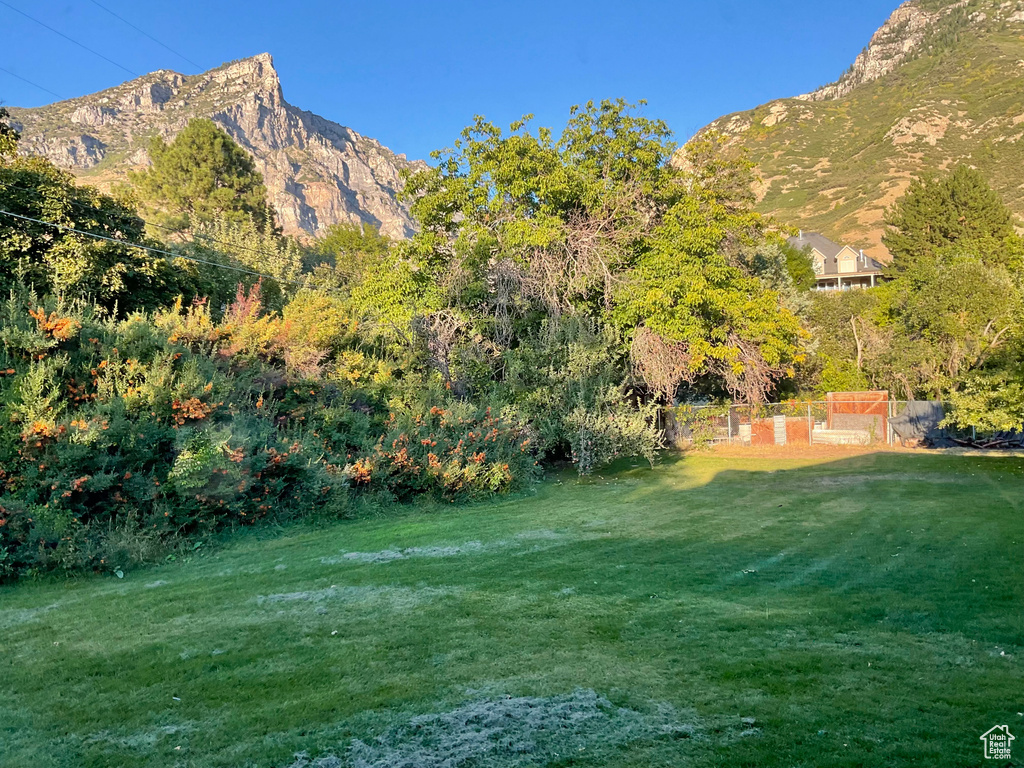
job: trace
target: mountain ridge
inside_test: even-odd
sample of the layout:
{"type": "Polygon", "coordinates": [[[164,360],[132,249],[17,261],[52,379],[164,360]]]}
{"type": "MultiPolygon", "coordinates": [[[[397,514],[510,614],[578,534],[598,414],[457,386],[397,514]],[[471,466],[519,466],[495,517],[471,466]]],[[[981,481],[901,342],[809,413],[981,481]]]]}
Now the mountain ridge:
{"type": "Polygon", "coordinates": [[[9,108],[13,124],[22,132],[21,152],[44,156],[88,182],[104,187],[126,178],[127,171],[148,165],[147,143],[157,134],[170,141],[192,118],[210,118],[253,156],[285,233],[311,236],[338,222],[370,223],[392,238],[408,237],[416,230],[406,205],[396,199],[403,185],[401,171],[428,167],[421,161],[412,161],[351,129],[288,103],[270,53],[228,62],[198,75],[185,75],[169,70],[159,70],[102,91],[36,108],[9,108]]]}
{"type": "Polygon", "coordinates": [[[894,70],[920,49],[926,38],[928,30],[946,13],[950,13],[963,6],[964,2],[955,2],[944,9],[930,11],[911,0],[902,3],[873,35],[868,44],[847,70],[834,82],[793,98],[806,101],[827,101],[842,98],[858,86],[881,78],[894,70]]]}
{"type": "Polygon", "coordinates": [[[1013,171],[1024,162],[1024,1],[976,0],[909,0],[898,7],[846,73],[833,83],[801,96],[774,100],[758,107],[719,118],[697,134],[715,130],[724,134],[727,147],[744,150],[757,167],[756,191],[759,210],[786,225],[822,233],[868,250],[884,260],[888,255],[881,243],[884,210],[900,197],[913,180],[964,162],[982,171],[1017,215],[1024,215],[1024,187],[1013,171]]]}

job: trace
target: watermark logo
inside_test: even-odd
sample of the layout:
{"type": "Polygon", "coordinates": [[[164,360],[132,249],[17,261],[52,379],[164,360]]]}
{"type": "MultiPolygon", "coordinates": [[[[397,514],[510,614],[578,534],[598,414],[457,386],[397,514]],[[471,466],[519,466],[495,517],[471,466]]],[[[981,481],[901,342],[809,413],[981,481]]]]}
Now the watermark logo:
{"type": "Polygon", "coordinates": [[[1011,734],[1007,725],[999,725],[994,727],[981,736],[980,738],[984,743],[984,756],[986,759],[1007,760],[1011,758],[1011,743],[1016,738],[1011,734]]]}

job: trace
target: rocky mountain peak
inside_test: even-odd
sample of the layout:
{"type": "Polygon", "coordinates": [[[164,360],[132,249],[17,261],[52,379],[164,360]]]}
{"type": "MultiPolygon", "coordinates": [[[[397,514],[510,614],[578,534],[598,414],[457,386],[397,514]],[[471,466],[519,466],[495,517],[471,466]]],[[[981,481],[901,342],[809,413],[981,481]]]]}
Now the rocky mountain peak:
{"type": "Polygon", "coordinates": [[[944,27],[952,27],[960,23],[967,28],[981,28],[989,24],[1018,24],[1024,20],[1024,4],[1018,0],[905,0],[875,33],[867,46],[857,57],[849,69],[835,82],[795,98],[806,101],[829,101],[843,98],[859,86],[875,81],[893,72],[916,56],[933,48],[932,44],[944,27]]]}
{"type": "Polygon", "coordinates": [[[335,122],[292,106],[284,98],[281,80],[270,53],[261,53],[193,76],[162,69],[98,93],[33,109],[11,108],[11,115],[23,135],[21,152],[45,156],[95,185],[106,186],[124,179],[128,170],[149,164],[147,147],[154,134],[170,140],[194,118],[212,119],[253,155],[285,232],[312,236],[335,223],[370,223],[392,238],[410,236],[415,229],[406,205],[398,201],[404,169],[426,168],[422,161],[412,162],[377,142],[335,122]]]}
{"type": "Polygon", "coordinates": [[[758,168],[754,189],[760,210],[783,223],[865,248],[878,259],[887,257],[882,244],[885,211],[903,195],[915,179],[966,163],[980,170],[1016,214],[1024,216],[1024,190],[1016,170],[1024,160],[1024,0],[909,0],[898,7],[849,70],[837,82],[800,97],[780,99],[718,119],[707,127],[725,135],[728,146],[745,152],[758,168]]]}
{"type": "Polygon", "coordinates": [[[838,81],[795,98],[808,101],[824,101],[842,98],[858,86],[878,79],[895,70],[923,44],[927,30],[933,26],[940,14],[922,9],[917,0],[909,0],[902,4],[874,34],[868,46],[859,54],[851,67],[838,81]]]}
{"type": "Polygon", "coordinates": [[[229,79],[240,80],[248,79],[252,82],[261,81],[265,78],[272,78],[279,84],[278,74],[274,66],[272,55],[267,51],[250,57],[230,62],[213,71],[226,75],[229,79]]]}
{"type": "Polygon", "coordinates": [[[262,53],[255,56],[228,63],[208,73],[211,82],[223,85],[232,90],[258,92],[271,95],[276,98],[283,99],[282,85],[271,55],[267,53],[262,53]]]}

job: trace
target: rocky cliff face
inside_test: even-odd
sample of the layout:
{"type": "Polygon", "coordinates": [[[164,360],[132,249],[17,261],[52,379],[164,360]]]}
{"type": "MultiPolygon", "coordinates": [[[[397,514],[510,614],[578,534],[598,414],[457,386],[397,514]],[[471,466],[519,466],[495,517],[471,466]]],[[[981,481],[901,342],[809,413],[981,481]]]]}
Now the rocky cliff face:
{"type": "Polygon", "coordinates": [[[293,234],[314,234],[337,222],[371,223],[391,237],[409,237],[415,229],[406,206],[397,201],[402,169],[427,167],[422,161],[411,162],[373,140],[340,125],[286,103],[279,78],[269,54],[260,54],[192,77],[162,70],[99,93],[34,109],[10,109],[12,118],[22,132],[22,152],[48,156],[54,163],[102,186],[124,178],[127,170],[148,164],[147,145],[154,134],[170,139],[195,117],[211,118],[253,155],[285,232],[293,234]]]}
{"type": "MultiPolygon", "coordinates": [[[[899,7],[873,36],[869,44],[856,59],[850,69],[836,82],[795,98],[810,101],[824,101],[842,98],[858,86],[881,78],[895,70],[911,56],[920,50],[927,33],[941,16],[941,12],[931,12],[921,7],[916,0],[909,0],[899,7]]],[[[954,6],[950,6],[945,12],[951,11],[954,6]]]]}

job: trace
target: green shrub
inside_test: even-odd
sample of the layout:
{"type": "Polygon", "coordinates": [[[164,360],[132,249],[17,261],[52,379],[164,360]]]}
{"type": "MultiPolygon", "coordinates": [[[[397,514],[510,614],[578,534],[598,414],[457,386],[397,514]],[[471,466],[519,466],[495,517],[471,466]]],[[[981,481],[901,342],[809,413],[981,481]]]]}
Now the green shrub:
{"type": "Polygon", "coordinates": [[[657,424],[657,408],[637,402],[628,385],[621,341],[612,329],[602,329],[594,322],[577,318],[566,318],[544,323],[540,331],[506,356],[503,383],[492,389],[491,400],[510,402],[513,411],[537,431],[540,456],[571,459],[581,475],[589,474],[596,468],[623,456],[641,457],[653,462],[663,443],[663,435],[657,424]]]}
{"type": "Polygon", "coordinates": [[[482,497],[519,488],[538,477],[540,471],[536,451],[536,435],[525,425],[515,419],[492,415],[490,407],[481,411],[466,403],[450,403],[445,407],[435,406],[426,410],[402,411],[389,415],[387,431],[368,452],[355,458],[346,469],[355,488],[384,489],[402,501],[419,494],[428,494],[447,500],[462,500],[482,497]]]}
{"type": "Polygon", "coordinates": [[[659,450],[664,446],[662,432],[655,427],[659,407],[653,403],[638,407],[630,406],[618,388],[612,388],[593,406],[579,405],[567,414],[565,421],[572,452],[572,458],[580,475],[590,475],[596,468],[610,463],[623,456],[644,457],[653,467],[659,450]]]}
{"type": "Polygon", "coordinates": [[[333,465],[324,454],[322,440],[278,408],[283,399],[252,402],[250,371],[212,348],[195,349],[141,313],[119,320],[94,312],[89,306],[42,299],[25,290],[5,301],[3,332],[0,336],[0,397],[7,417],[0,425],[0,577],[50,570],[103,569],[154,556],[175,540],[268,519],[283,520],[321,513],[346,514],[348,486],[342,463],[333,465]]]}
{"type": "Polygon", "coordinates": [[[673,411],[673,415],[682,435],[688,438],[691,445],[696,448],[705,448],[711,446],[718,432],[718,420],[729,413],[730,406],[726,404],[713,405],[698,407],[685,404],[676,407],[673,411]]]}

